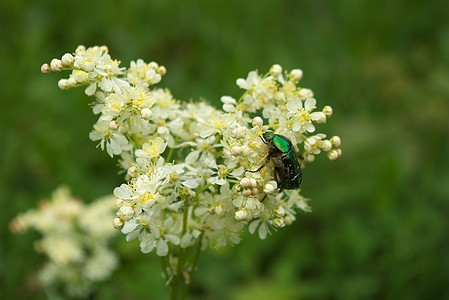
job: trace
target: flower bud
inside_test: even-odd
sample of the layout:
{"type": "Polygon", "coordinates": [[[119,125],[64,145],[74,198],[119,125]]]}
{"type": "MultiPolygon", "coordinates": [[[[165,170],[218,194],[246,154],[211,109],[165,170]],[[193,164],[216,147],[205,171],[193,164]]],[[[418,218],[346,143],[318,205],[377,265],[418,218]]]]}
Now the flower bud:
{"type": "Polygon", "coordinates": [[[148,68],[153,69],[157,69],[159,66],[157,62],[153,61],[152,60],[149,64],[148,62],[148,68]]]}
{"type": "Polygon", "coordinates": [[[292,79],[292,80],[298,82],[301,78],[302,80],[303,75],[303,71],[300,69],[293,69],[290,73],[290,75],[292,79]]]}
{"type": "Polygon", "coordinates": [[[333,147],[340,147],[341,143],[341,140],[339,136],[335,136],[331,137],[330,141],[333,147]]]}
{"type": "Polygon", "coordinates": [[[105,45],[103,45],[99,48],[104,52],[108,52],[108,47],[105,45]]]}
{"type": "Polygon", "coordinates": [[[72,77],[71,77],[67,79],[67,85],[69,89],[72,88],[74,88],[75,87],[77,83],[75,79],[72,77]]]}
{"type": "Polygon", "coordinates": [[[335,150],[332,150],[328,152],[328,156],[329,160],[334,161],[332,160],[336,160],[339,156],[339,152],[338,151],[334,149],[335,150]]]}
{"type": "Polygon", "coordinates": [[[166,68],[163,66],[159,66],[157,69],[157,73],[158,73],[162,76],[166,74],[166,68]]]}
{"type": "Polygon", "coordinates": [[[278,228],[284,227],[285,225],[284,220],[281,218],[276,218],[274,219],[273,220],[273,226],[277,227],[278,228]]]}
{"type": "Polygon", "coordinates": [[[148,108],[145,108],[141,110],[141,113],[142,119],[147,120],[151,119],[151,118],[153,115],[152,111],[148,108]]]}
{"type": "Polygon", "coordinates": [[[261,117],[257,116],[253,119],[252,123],[254,127],[257,126],[261,127],[262,125],[263,127],[263,119],[261,117]]]}
{"type": "Polygon", "coordinates": [[[245,189],[242,194],[243,194],[244,197],[248,197],[252,195],[252,190],[250,189],[245,189]]]}
{"type": "Polygon", "coordinates": [[[326,123],[326,115],[324,113],[320,112],[315,112],[317,113],[313,113],[313,117],[314,121],[318,124],[321,124],[326,123]]]}
{"type": "Polygon", "coordinates": [[[264,188],[264,192],[267,194],[272,193],[275,189],[275,188],[271,183],[267,183],[264,188]]]}
{"type": "Polygon", "coordinates": [[[236,184],[235,187],[236,192],[239,193],[242,191],[242,186],[240,184],[236,184]]]}
{"type": "Polygon", "coordinates": [[[50,62],[51,70],[57,72],[61,71],[62,67],[62,65],[61,60],[57,59],[52,59],[51,64],[50,62]]]}
{"type": "Polygon", "coordinates": [[[232,136],[237,139],[243,139],[245,136],[245,129],[242,127],[237,127],[232,130],[232,136]]]}
{"type": "Polygon", "coordinates": [[[86,49],[84,45],[80,45],[76,48],[75,52],[76,54],[80,54],[86,51],[86,49]]]}
{"type": "Polygon", "coordinates": [[[253,188],[257,186],[257,182],[254,178],[250,178],[251,187],[253,188]]]}
{"type": "Polygon", "coordinates": [[[119,125],[117,121],[114,120],[110,122],[109,125],[109,129],[113,131],[117,131],[119,127],[119,125]]]}
{"type": "Polygon", "coordinates": [[[67,90],[68,88],[67,79],[62,79],[58,81],[58,87],[63,90],[67,90]]]}
{"type": "Polygon", "coordinates": [[[251,214],[248,210],[244,209],[239,209],[241,210],[236,211],[235,215],[235,219],[238,221],[244,221],[246,222],[251,220],[252,219],[252,215],[251,214]]]}
{"type": "Polygon", "coordinates": [[[234,146],[231,148],[231,152],[233,156],[240,156],[242,153],[242,147],[238,146],[234,146]]]}
{"type": "Polygon", "coordinates": [[[331,106],[325,106],[322,111],[328,118],[332,116],[333,110],[331,106]]]}
{"type": "Polygon", "coordinates": [[[313,98],[314,95],[312,90],[306,88],[302,88],[299,92],[299,96],[302,100],[306,100],[308,98],[313,98]]]}
{"type": "Polygon", "coordinates": [[[42,65],[41,68],[41,72],[45,74],[49,73],[51,70],[51,69],[49,65],[50,64],[46,64],[46,63],[42,65]]]}
{"type": "Polygon", "coordinates": [[[291,216],[288,215],[284,217],[284,224],[288,226],[292,224],[293,220],[291,216]]]}
{"type": "Polygon", "coordinates": [[[258,188],[254,187],[252,188],[251,189],[251,194],[253,195],[257,195],[259,192],[258,188]]]}
{"type": "Polygon", "coordinates": [[[115,205],[117,209],[118,208],[119,208],[123,206],[125,202],[123,199],[117,198],[116,201],[115,205]]]}
{"type": "Polygon", "coordinates": [[[246,145],[241,147],[242,149],[242,154],[241,154],[242,156],[246,156],[250,154],[251,151],[248,146],[247,147],[246,145]]]}
{"type": "Polygon", "coordinates": [[[341,157],[342,153],[342,150],[340,149],[336,149],[336,150],[338,154],[338,158],[341,157]]]}
{"type": "Polygon", "coordinates": [[[138,170],[136,166],[130,166],[132,167],[128,168],[127,173],[130,177],[136,177],[138,174],[138,170]]]}
{"type": "Polygon", "coordinates": [[[61,59],[62,65],[65,67],[71,67],[74,63],[74,57],[69,53],[67,53],[63,55],[61,59]]]}
{"type": "Polygon", "coordinates": [[[124,227],[124,221],[119,217],[115,217],[113,221],[113,225],[115,229],[120,230],[124,227]]]}
{"type": "Polygon", "coordinates": [[[282,72],[282,67],[280,65],[277,64],[273,65],[270,69],[270,73],[275,77],[279,76],[282,72]]]}
{"type": "Polygon", "coordinates": [[[274,215],[280,218],[284,217],[285,213],[285,210],[283,206],[278,206],[273,209],[273,211],[274,215]]]}
{"type": "Polygon", "coordinates": [[[332,143],[328,140],[323,140],[322,142],[321,149],[326,152],[331,150],[332,146],[332,143]]]}
{"type": "Polygon", "coordinates": [[[250,179],[245,177],[246,178],[242,178],[240,182],[241,186],[244,188],[250,188],[251,186],[251,181],[250,179]]]}
{"type": "Polygon", "coordinates": [[[219,217],[222,217],[224,215],[225,211],[223,205],[224,204],[220,204],[216,206],[214,212],[215,210],[215,214],[219,217]]]}
{"type": "Polygon", "coordinates": [[[132,219],[134,215],[134,211],[132,207],[128,206],[121,206],[117,213],[123,221],[127,222],[128,221],[132,219]]]}
{"type": "Polygon", "coordinates": [[[308,163],[312,163],[314,161],[315,157],[312,153],[307,153],[303,154],[303,156],[304,160],[308,163]]]}

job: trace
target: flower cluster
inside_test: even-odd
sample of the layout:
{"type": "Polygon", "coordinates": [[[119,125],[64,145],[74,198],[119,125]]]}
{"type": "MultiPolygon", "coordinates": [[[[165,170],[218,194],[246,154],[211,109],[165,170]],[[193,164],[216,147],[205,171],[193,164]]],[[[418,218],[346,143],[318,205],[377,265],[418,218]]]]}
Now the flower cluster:
{"type": "Polygon", "coordinates": [[[263,239],[274,229],[289,225],[294,221],[297,210],[308,211],[307,199],[300,195],[297,190],[281,190],[274,176],[274,168],[271,162],[256,172],[270,154],[270,146],[260,137],[266,132],[270,131],[283,136],[292,142],[293,151],[298,152],[301,168],[314,161],[316,155],[325,152],[331,161],[341,156],[340,139],[337,135],[327,139],[325,134],[316,132],[316,125],[325,123],[332,114],[332,109],[329,105],[318,111],[312,90],[299,86],[302,75],[302,70],[283,71],[280,65],[274,65],[267,74],[261,75],[254,71],[250,72],[246,79],[239,78],[236,83],[243,91],[243,95],[237,100],[229,96],[222,96],[222,111],[203,102],[195,103],[183,103],[174,99],[168,90],[154,87],[165,73],[165,68],[156,63],[132,62],[129,68],[119,67],[118,61],[110,58],[106,46],[87,48],[79,46],[74,54],[66,54],[62,57],[42,66],[42,72],[72,70],[70,77],[59,82],[59,86],[63,89],[86,85],[85,93],[95,97],[92,111],[100,116],[89,137],[96,142],[112,156],[119,155],[121,167],[126,170],[128,182],[115,189],[117,215],[113,225],[127,235],[128,240],[139,238],[142,253],[154,251],[160,256],[168,256],[171,248],[184,249],[193,246],[197,241],[217,247],[239,243],[241,231],[246,227],[263,239]]]}
{"type": "Polygon", "coordinates": [[[42,239],[36,242],[35,246],[37,251],[43,253],[48,257],[48,261],[38,273],[38,277],[44,287],[55,291],[60,290],[66,295],[73,297],[83,297],[89,294],[97,282],[106,280],[118,266],[118,260],[115,254],[109,247],[109,243],[116,234],[110,223],[114,208],[113,201],[113,196],[103,197],[88,205],[84,205],[82,201],[71,196],[68,187],[62,186],[55,191],[50,200],[41,202],[38,209],[32,209],[16,217],[10,224],[11,231],[17,233],[33,228],[42,235],[42,239]]]}

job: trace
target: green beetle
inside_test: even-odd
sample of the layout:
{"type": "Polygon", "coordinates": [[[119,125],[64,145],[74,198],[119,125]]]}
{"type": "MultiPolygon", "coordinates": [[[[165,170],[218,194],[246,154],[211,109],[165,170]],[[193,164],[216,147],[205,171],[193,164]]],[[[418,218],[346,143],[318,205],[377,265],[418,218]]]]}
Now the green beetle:
{"type": "Polygon", "coordinates": [[[274,167],[274,176],[280,190],[281,191],[285,189],[296,189],[300,186],[302,179],[302,174],[298,155],[291,141],[287,137],[268,131],[261,136],[261,140],[268,146],[269,153],[265,162],[257,170],[248,172],[258,172],[269,163],[270,159],[273,163],[274,167]]]}

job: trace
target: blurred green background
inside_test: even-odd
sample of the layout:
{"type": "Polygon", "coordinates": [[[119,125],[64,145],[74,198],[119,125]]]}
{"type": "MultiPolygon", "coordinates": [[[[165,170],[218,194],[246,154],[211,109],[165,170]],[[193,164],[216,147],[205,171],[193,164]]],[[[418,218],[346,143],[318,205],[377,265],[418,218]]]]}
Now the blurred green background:
{"type": "MultiPolygon", "coordinates": [[[[313,89],[319,106],[332,105],[335,113],[323,129],[330,136],[337,134],[342,138],[343,157],[334,163],[321,156],[304,171],[302,194],[311,198],[312,214],[300,214],[293,226],[281,230],[263,241],[248,234],[238,247],[202,253],[190,299],[449,299],[449,74],[449,5],[447,1],[347,1],[223,1],[48,1],[2,0],[0,4],[0,56],[3,60],[0,75],[1,101],[0,136],[0,291],[3,299],[45,299],[44,293],[37,289],[33,277],[43,260],[32,248],[38,234],[10,235],[6,224],[20,212],[35,206],[61,183],[71,185],[74,194],[88,200],[109,193],[123,181],[114,162],[87,137],[96,119],[88,105],[89,101],[81,89],[67,92],[58,89],[57,82],[63,74],[41,75],[40,65],[75,49],[77,45],[108,45],[111,55],[126,64],[135,59],[153,60],[167,67],[168,72],[160,85],[170,88],[177,99],[197,100],[203,97],[218,106],[221,95],[240,96],[235,81],[255,68],[265,73],[273,63],[279,63],[286,69],[301,68],[304,72],[303,86],[313,89]]],[[[118,247],[123,256],[122,267],[108,282],[101,284],[93,299],[162,299],[168,295],[160,276],[159,259],[154,255],[141,255],[137,244],[121,240],[118,247]]]]}

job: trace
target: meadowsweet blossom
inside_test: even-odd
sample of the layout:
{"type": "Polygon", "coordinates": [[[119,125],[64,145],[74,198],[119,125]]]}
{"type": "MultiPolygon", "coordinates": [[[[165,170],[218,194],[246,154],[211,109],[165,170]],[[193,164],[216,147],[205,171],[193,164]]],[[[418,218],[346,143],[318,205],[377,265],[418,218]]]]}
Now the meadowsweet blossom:
{"type": "MultiPolygon", "coordinates": [[[[86,94],[93,97],[93,111],[100,116],[89,137],[112,156],[119,156],[120,165],[126,173],[127,182],[116,188],[113,193],[117,198],[117,214],[113,224],[130,240],[138,238],[143,253],[153,252],[162,257],[168,257],[175,252],[182,254],[182,248],[192,247],[199,241],[202,250],[207,245],[218,247],[239,244],[241,231],[246,228],[263,240],[272,232],[289,225],[295,220],[297,211],[309,212],[308,200],[299,194],[299,190],[280,190],[274,176],[274,168],[271,162],[260,168],[270,154],[270,147],[260,138],[265,132],[270,131],[288,138],[299,155],[302,169],[318,155],[324,151],[331,161],[341,156],[341,140],[337,135],[328,140],[325,134],[318,131],[333,113],[329,105],[320,110],[312,90],[299,86],[304,73],[299,69],[287,71],[275,64],[265,76],[253,70],[244,78],[237,79],[236,84],[244,91],[238,100],[228,96],[221,97],[222,110],[202,102],[185,103],[175,99],[169,90],[154,86],[160,82],[166,70],[155,62],[146,63],[140,59],[131,63],[130,67],[120,67],[118,61],[111,58],[106,47],[79,47],[73,54],[73,60],[66,54],[61,65],[57,62],[42,65],[41,72],[72,70],[62,89],[87,85],[86,94]]],[[[175,265],[164,270],[167,281],[174,279],[175,265]]],[[[192,271],[192,266],[186,263],[184,267],[192,271]]],[[[166,262],[174,261],[169,257],[166,262]]]]}
{"type": "Polygon", "coordinates": [[[110,248],[111,239],[116,236],[116,232],[111,226],[111,220],[113,216],[114,202],[112,196],[103,197],[86,206],[81,200],[71,196],[68,187],[61,186],[53,194],[51,199],[40,202],[38,209],[32,209],[16,217],[10,224],[10,229],[15,233],[22,233],[30,229],[38,231],[43,237],[34,244],[37,251],[45,254],[49,258],[38,273],[38,278],[44,287],[56,290],[61,289],[65,295],[72,297],[86,297],[94,288],[95,284],[108,278],[118,266],[118,259],[116,255],[110,248]]]}

